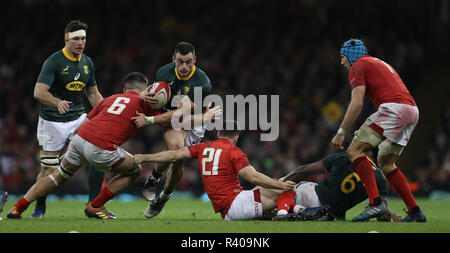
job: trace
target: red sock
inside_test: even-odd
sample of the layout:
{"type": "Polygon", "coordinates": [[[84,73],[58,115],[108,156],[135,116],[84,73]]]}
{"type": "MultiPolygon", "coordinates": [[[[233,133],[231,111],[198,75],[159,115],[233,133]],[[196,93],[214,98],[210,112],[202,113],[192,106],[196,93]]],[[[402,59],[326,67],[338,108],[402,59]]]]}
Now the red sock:
{"type": "Polygon", "coordinates": [[[19,213],[21,213],[27,209],[30,203],[23,197],[19,199],[15,205],[16,209],[19,213]]]}
{"type": "Polygon", "coordinates": [[[115,195],[106,187],[104,187],[104,188],[100,194],[92,201],[91,205],[96,208],[101,207],[109,200],[113,198],[114,198],[115,195]]]}
{"type": "Polygon", "coordinates": [[[280,194],[277,200],[277,207],[278,211],[282,210],[291,211],[292,213],[292,210],[295,205],[295,204],[294,200],[296,195],[295,191],[290,191],[288,192],[284,192],[280,194]]]}
{"type": "Polygon", "coordinates": [[[404,175],[400,170],[399,168],[395,168],[394,170],[388,173],[387,173],[386,177],[389,181],[395,190],[401,197],[407,207],[410,213],[413,208],[418,207],[418,206],[412,193],[408,185],[408,183],[404,175]]]}
{"type": "Polygon", "coordinates": [[[376,182],[375,175],[373,171],[372,165],[365,156],[360,156],[362,157],[359,157],[353,161],[353,165],[357,173],[365,187],[367,194],[369,198],[370,205],[374,206],[381,204],[380,194],[379,193],[376,182]]]}

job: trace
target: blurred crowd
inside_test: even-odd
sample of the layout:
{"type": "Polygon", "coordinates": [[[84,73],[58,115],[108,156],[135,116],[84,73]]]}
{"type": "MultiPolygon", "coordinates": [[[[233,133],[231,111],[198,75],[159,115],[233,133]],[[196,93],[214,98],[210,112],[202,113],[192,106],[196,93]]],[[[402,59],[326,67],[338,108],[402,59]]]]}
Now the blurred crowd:
{"type": "MultiPolygon", "coordinates": [[[[191,41],[197,49],[197,66],[204,70],[212,81],[213,93],[220,95],[280,95],[280,136],[274,142],[260,142],[258,131],[244,131],[238,143],[255,168],[277,179],[299,165],[320,160],[330,153],[329,144],[338,127],[350,98],[350,89],[345,71],[340,65],[339,48],[346,39],[357,37],[365,41],[370,54],[386,61],[396,69],[413,95],[425,77],[424,49],[432,38],[432,12],[426,2],[418,2],[419,7],[408,2],[372,1],[363,5],[358,2],[296,0],[282,1],[257,1],[249,0],[232,3],[225,1],[85,1],[63,1],[8,1],[0,12],[0,30],[2,37],[0,56],[0,100],[4,101],[0,109],[0,189],[21,195],[33,184],[40,167],[38,156],[39,148],[35,137],[40,104],[33,98],[33,89],[43,61],[54,52],[64,47],[63,29],[70,19],[80,19],[88,24],[86,53],[95,61],[98,88],[104,97],[122,92],[123,76],[132,71],[143,72],[152,82],[157,68],[170,62],[174,45],[179,41],[191,41]]],[[[420,193],[427,194],[436,188],[450,191],[450,153],[448,136],[450,132],[450,103],[434,131],[429,150],[421,163],[407,171],[408,179],[420,182],[420,193]]],[[[132,153],[160,152],[165,146],[161,136],[161,127],[147,127],[123,147],[132,153]]],[[[189,161],[186,167],[183,180],[176,188],[180,191],[193,191],[197,197],[203,193],[196,161],[189,161]]],[[[86,170],[82,170],[76,178],[61,189],[67,193],[87,193],[86,170]]],[[[154,165],[146,163],[144,175],[127,191],[137,193],[154,165]]],[[[367,100],[356,128],[376,108],[367,100]]]]}

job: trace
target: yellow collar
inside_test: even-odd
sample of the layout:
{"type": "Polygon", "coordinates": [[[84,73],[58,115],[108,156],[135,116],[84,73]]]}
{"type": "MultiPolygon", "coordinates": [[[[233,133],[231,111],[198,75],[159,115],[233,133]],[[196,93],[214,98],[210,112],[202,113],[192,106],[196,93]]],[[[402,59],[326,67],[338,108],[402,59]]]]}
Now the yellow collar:
{"type": "Polygon", "coordinates": [[[77,58],[73,57],[70,55],[69,54],[66,49],[65,46],[62,50],[63,53],[66,58],[72,61],[80,61],[81,59],[81,55],[77,58]]]}
{"type": "Polygon", "coordinates": [[[190,74],[186,77],[183,77],[183,78],[179,76],[177,72],[177,71],[175,66],[175,73],[178,79],[184,81],[185,81],[191,78],[194,73],[196,70],[196,66],[194,65],[192,70],[190,74]]]}

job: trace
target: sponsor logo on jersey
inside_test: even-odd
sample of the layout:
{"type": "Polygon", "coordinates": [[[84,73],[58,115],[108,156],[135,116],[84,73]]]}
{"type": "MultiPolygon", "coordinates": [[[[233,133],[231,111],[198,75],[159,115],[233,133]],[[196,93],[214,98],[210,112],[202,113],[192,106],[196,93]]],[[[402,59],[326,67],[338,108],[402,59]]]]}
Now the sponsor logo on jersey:
{"type": "Polygon", "coordinates": [[[74,78],[75,81],[79,79],[80,75],[80,73],[77,73],[74,78]]]}
{"type": "Polygon", "coordinates": [[[89,69],[87,65],[84,65],[83,68],[84,68],[84,72],[85,74],[89,74],[89,69]]]}
{"type": "Polygon", "coordinates": [[[72,91],[79,91],[83,90],[83,89],[86,85],[86,84],[80,81],[74,81],[69,83],[65,86],[67,90],[72,91]]]}

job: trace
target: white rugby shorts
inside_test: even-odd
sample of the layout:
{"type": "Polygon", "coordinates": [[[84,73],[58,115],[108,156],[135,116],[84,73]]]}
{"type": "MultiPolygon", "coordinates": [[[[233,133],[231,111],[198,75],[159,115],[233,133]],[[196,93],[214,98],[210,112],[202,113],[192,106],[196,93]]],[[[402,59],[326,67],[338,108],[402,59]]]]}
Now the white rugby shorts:
{"type": "Polygon", "coordinates": [[[242,191],[236,196],[229,209],[228,212],[224,218],[224,220],[249,220],[258,217],[262,216],[263,212],[260,194],[258,187],[257,189],[242,191]]]}
{"type": "Polygon", "coordinates": [[[120,147],[113,151],[103,149],[96,146],[87,141],[78,135],[75,134],[68,147],[65,157],[67,161],[75,165],[80,166],[86,162],[88,162],[99,170],[103,171],[107,171],[120,172],[115,170],[114,167],[122,162],[127,156],[132,156],[129,153],[120,147]]]}
{"type": "Polygon", "coordinates": [[[321,206],[321,203],[315,190],[315,186],[318,184],[314,182],[302,181],[295,186],[296,197],[295,200],[296,204],[298,204],[307,208],[310,207],[316,207],[321,206]]]}
{"type": "Polygon", "coordinates": [[[185,145],[185,146],[189,146],[188,147],[193,145],[199,143],[204,136],[206,128],[205,126],[201,126],[190,130],[186,130],[185,145]]]}
{"type": "Polygon", "coordinates": [[[37,129],[37,139],[40,146],[42,150],[47,151],[58,151],[62,150],[67,142],[69,141],[78,125],[83,121],[87,114],[83,113],[77,120],[66,122],[59,122],[49,121],[39,117],[37,129]]]}
{"type": "Polygon", "coordinates": [[[381,135],[385,137],[390,141],[398,144],[402,146],[406,146],[411,136],[414,129],[418,122],[419,116],[419,111],[417,106],[395,103],[384,103],[379,106],[378,110],[367,119],[364,124],[370,127],[381,135]]]}

